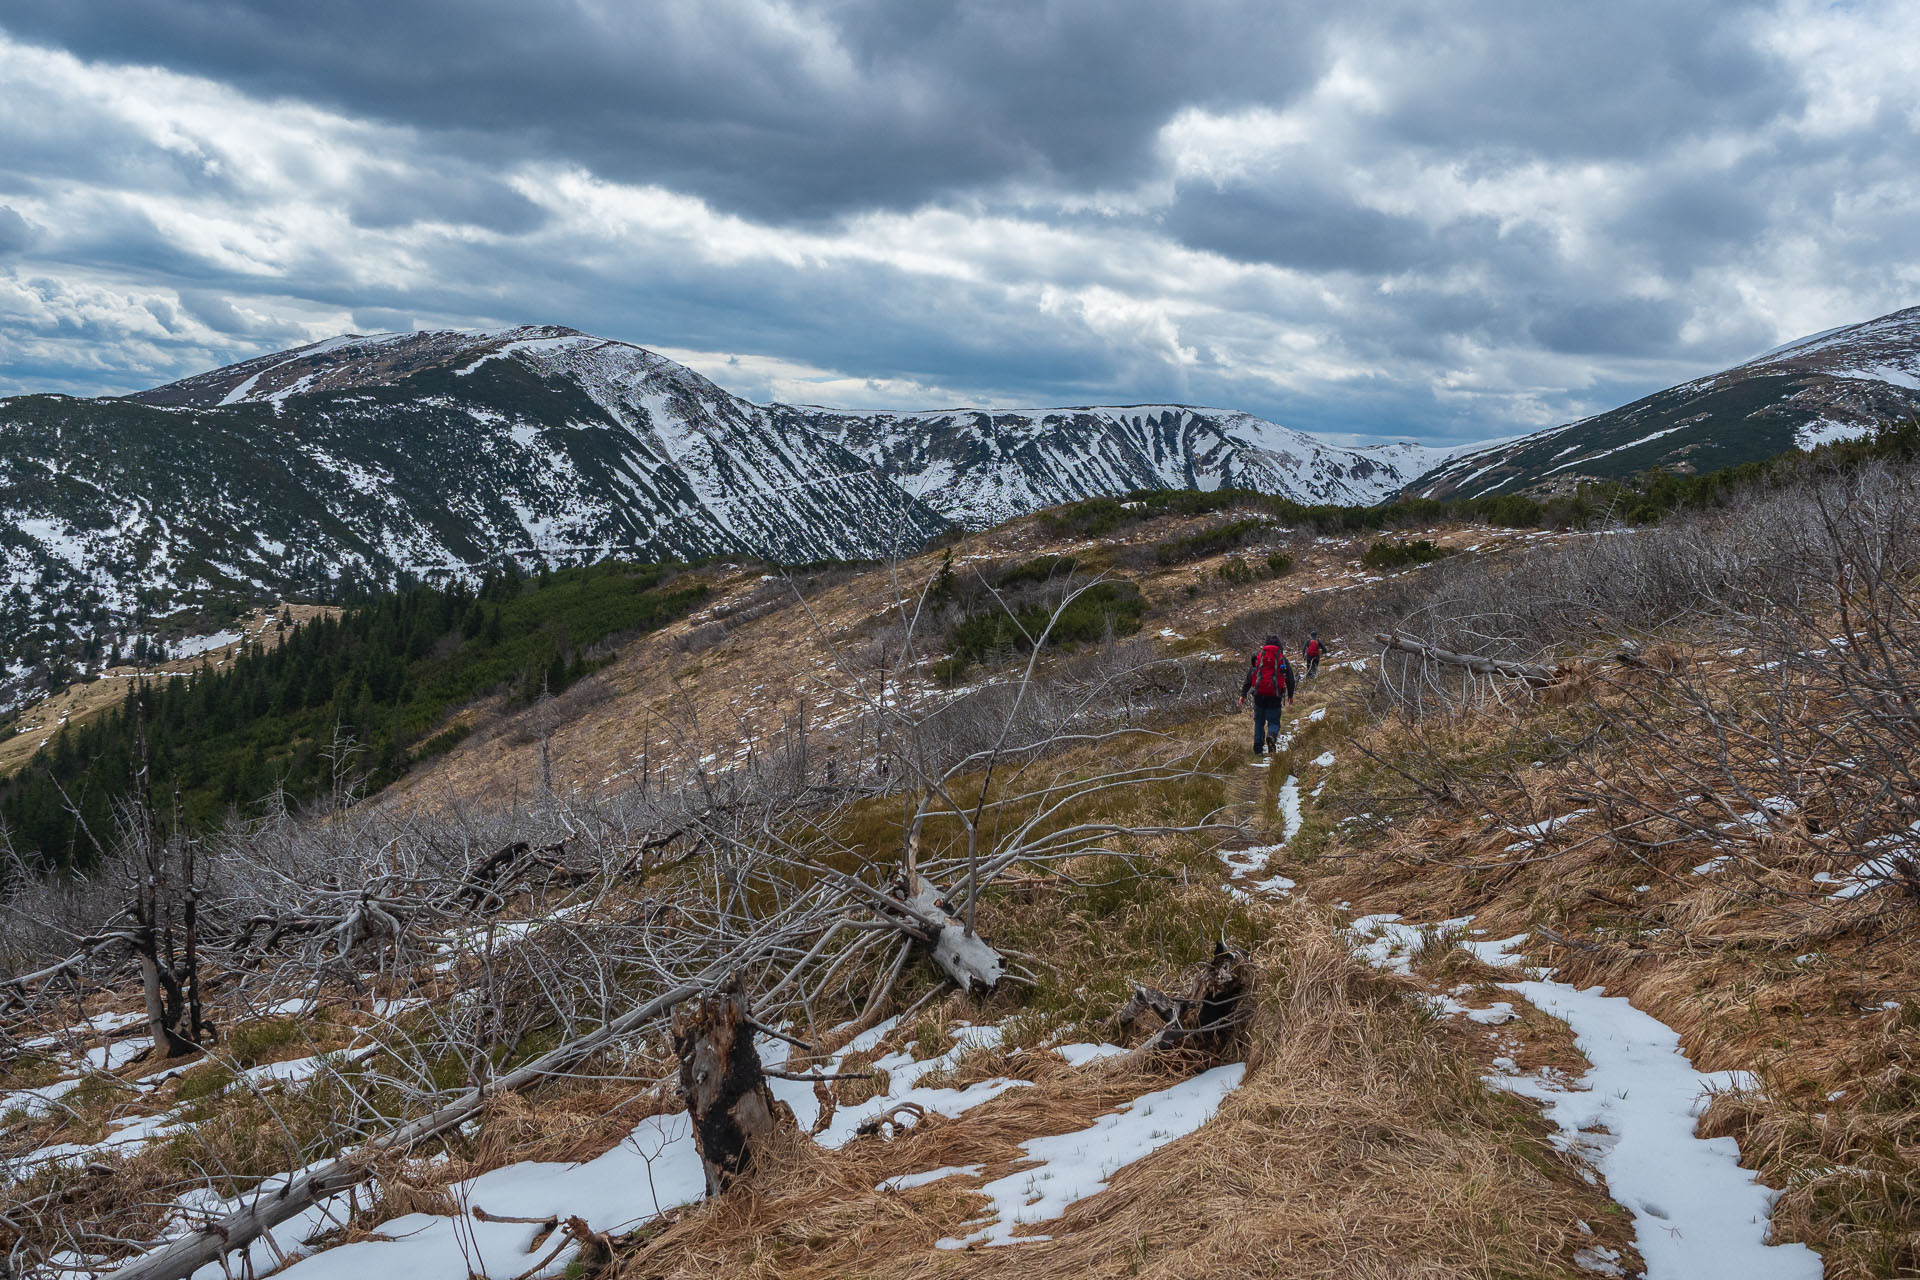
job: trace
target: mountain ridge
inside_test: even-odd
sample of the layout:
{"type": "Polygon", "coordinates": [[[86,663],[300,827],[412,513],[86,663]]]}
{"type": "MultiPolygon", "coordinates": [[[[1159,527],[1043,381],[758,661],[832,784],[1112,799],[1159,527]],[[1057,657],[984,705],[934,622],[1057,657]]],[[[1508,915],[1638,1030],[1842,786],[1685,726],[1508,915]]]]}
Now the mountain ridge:
{"type": "Polygon", "coordinates": [[[339,336],[177,380],[133,395],[90,400],[29,395],[0,401],[0,711],[30,681],[75,674],[52,669],[76,652],[79,671],[93,669],[177,610],[463,575],[507,557],[552,563],[619,555],[659,561],[741,554],[783,562],[884,557],[916,550],[954,524],[979,527],[1060,502],[1136,489],[1246,486],[1308,502],[1369,503],[1392,495],[1413,475],[1419,454],[1335,446],[1244,413],[1165,405],[872,414],[752,403],[659,353],[558,325],[339,336]]]}
{"type": "Polygon", "coordinates": [[[1508,441],[1462,452],[1415,478],[1407,492],[1420,497],[1481,497],[1539,488],[1567,487],[1582,480],[1622,479],[1658,468],[1690,473],[1710,471],[1825,443],[1865,436],[1884,423],[1920,416],[1920,305],[1796,339],[1729,368],[1684,382],[1614,409],[1508,441]]]}

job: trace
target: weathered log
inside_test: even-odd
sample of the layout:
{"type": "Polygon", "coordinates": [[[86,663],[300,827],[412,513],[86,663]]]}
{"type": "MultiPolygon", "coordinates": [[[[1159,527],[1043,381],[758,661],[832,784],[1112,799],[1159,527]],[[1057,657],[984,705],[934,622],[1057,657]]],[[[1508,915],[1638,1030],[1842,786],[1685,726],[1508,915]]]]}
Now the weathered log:
{"type": "Polygon", "coordinates": [[[772,1137],[779,1124],[778,1104],[771,1094],[738,989],[733,988],[696,1000],[675,1013],[671,1036],[680,1064],[680,1086],[704,1168],[708,1196],[716,1196],[751,1167],[754,1151],[772,1137]]]}
{"type": "Polygon", "coordinates": [[[1373,638],[1385,649],[1402,652],[1427,660],[1464,667],[1477,673],[1521,680],[1531,685],[1542,686],[1556,682],[1561,674],[1556,668],[1484,656],[1457,653],[1396,633],[1376,633],[1373,638]]]}
{"type": "Polygon", "coordinates": [[[992,991],[1007,972],[1003,957],[977,934],[968,931],[963,923],[951,913],[942,893],[930,882],[916,876],[915,890],[909,897],[897,893],[896,898],[915,927],[906,927],[928,945],[933,962],[963,990],[992,991]]]}
{"type": "Polygon", "coordinates": [[[449,1131],[474,1116],[492,1096],[526,1087],[559,1073],[702,991],[700,985],[682,984],[492,1082],[465,1091],[447,1105],[383,1134],[340,1156],[257,1192],[245,1206],[133,1259],[109,1274],[112,1280],[184,1280],[201,1267],[217,1262],[312,1206],[365,1180],[376,1160],[403,1154],[418,1143],[449,1131]]]}

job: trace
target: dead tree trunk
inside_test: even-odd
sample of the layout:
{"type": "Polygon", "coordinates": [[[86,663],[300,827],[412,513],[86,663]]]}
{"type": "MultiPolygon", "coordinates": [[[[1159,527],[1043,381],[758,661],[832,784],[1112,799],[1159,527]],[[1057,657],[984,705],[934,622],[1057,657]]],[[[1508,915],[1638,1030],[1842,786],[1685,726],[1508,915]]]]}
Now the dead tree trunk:
{"type": "Polygon", "coordinates": [[[1422,659],[1463,667],[1483,675],[1493,675],[1522,680],[1531,685],[1540,686],[1555,683],[1561,674],[1554,668],[1479,655],[1460,654],[1396,633],[1378,633],[1372,638],[1385,649],[1403,652],[1422,659]]]}
{"type": "Polygon", "coordinates": [[[674,1014],[672,1038],[680,1064],[680,1085],[703,1164],[708,1196],[716,1196],[751,1167],[754,1150],[770,1138],[778,1125],[777,1104],[770,1091],[737,986],[697,1000],[674,1014]]]}
{"type": "Polygon", "coordinates": [[[199,1051],[200,1047],[177,1032],[181,1010],[177,983],[158,955],[158,948],[151,926],[141,926],[135,948],[142,980],[147,1020],[153,1051],[168,1059],[182,1057],[199,1051]]]}
{"type": "Polygon", "coordinates": [[[417,1143],[449,1131],[473,1116],[495,1095],[527,1087],[563,1071],[620,1038],[650,1024],[666,1010],[698,994],[698,985],[683,984],[485,1085],[470,1088],[440,1109],[402,1125],[328,1162],[310,1168],[247,1197],[240,1209],[134,1258],[109,1274],[112,1280],[185,1280],[201,1267],[218,1262],[313,1205],[366,1179],[375,1161],[405,1153],[417,1143]]]}
{"type": "Polygon", "coordinates": [[[910,894],[906,884],[896,886],[894,896],[903,929],[927,945],[934,963],[963,990],[992,991],[1007,971],[1004,958],[978,935],[969,931],[950,911],[943,894],[935,885],[915,874],[910,894]]]}

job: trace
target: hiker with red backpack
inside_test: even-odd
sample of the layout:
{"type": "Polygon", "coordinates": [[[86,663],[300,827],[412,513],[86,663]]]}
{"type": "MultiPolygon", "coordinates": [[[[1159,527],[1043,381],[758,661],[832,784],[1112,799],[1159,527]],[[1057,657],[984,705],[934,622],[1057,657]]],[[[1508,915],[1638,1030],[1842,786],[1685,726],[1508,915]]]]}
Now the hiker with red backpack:
{"type": "Polygon", "coordinates": [[[1244,709],[1249,691],[1254,697],[1254,755],[1270,754],[1276,750],[1283,708],[1296,694],[1297,678],[1277,635],[1268,635],[1264,645],[1251,659],[1240,698],[1240,706],[1244,709]]]}
{"type": "Polygon", "coordinates": [[[1310,631],[1310,637],[1305,647],[1304,654],[1306,661],[1306,677],[1310,679],[1315,677],[1323,651],[1323,647],[1316,631],[1310,631]]]}

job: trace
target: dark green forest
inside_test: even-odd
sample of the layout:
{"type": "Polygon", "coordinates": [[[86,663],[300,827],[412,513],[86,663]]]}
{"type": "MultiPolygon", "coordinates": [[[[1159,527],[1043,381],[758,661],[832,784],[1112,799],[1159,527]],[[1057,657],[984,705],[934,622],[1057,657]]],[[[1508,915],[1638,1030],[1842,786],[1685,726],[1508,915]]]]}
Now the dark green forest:
{"type": "Polygon", "coordinates": [[[26,768],[0,784],[0,816],[15,851],[32,866],[83,869],[114,841],[119,811],[129,799],[143,799],[163,829],[206,830],[236,811],[246,815],[278,793],[297,806],[344,786],[373,791],[402,776],[413,763],[451,748],[464,730],[440,729],[451,711],[495,691],[523,701],[560,691],[611,659],[611,644],[682,617],[705,596],[705,588],[661,567],[610,563],[523,577],[516,569],[490,577],[476,589],[417,587],[299,627],[273,647],[252,646],[225,669],[204,668],[192,677],[133,681],[116,711],[59,733],[26,768]],[[142,756],[148,764],[147,795],[135,797],[142,756]]]}

